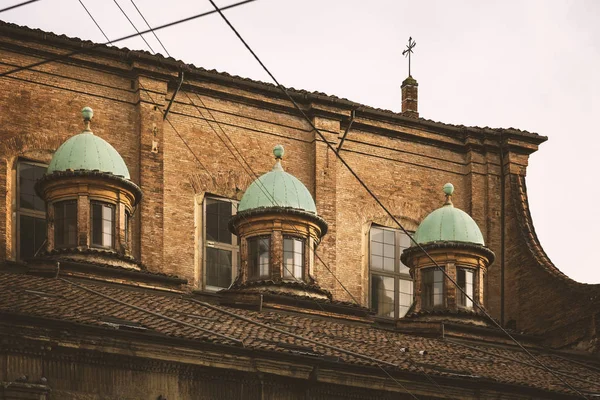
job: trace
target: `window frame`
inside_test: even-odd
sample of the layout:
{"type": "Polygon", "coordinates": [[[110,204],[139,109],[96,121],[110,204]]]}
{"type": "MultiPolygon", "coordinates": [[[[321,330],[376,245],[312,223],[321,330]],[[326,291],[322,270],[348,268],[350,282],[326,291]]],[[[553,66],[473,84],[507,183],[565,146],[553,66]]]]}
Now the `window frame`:
{"type": "MultiPolygon", "coordinates": [[[[44,202],[44,211],[21,207],[20,195],[21,193],[21,185],[20,178],[22,166],[26,164],[36,167],[47,169],[48,165],[43,163],[26,159],[17,159],[15,171],[16,175],[15,184],[15,226],[15,252],[13,253],[18,261],[23,261],[21,253],[21,216],[25,216],[37,219],[42,219],[46,224],[46,228],[44,234],[45,238],[40,248],[47,242],[47,206],[44,202]]],[[[37,249],[35,255],[41,249],[37,249]]]]}
{"type": "MultiPolygon", "coordinates": [[[[469,296],[474,300],[477,286],[477,271],[475,268],[471,268],[463,266],[456,266],[456,278],[457,286],[460,284],[459,271],[464,272],[468,272],[472,274],[472,279],[471,286],[472,284],[471,292],[469,296]]],[[[458,308],[467,309],[474,309],[475,305],[474,304],[468,305],[466,303],[470,301],[466,297],[461,290],[457,288],[456,299],[456,303],[458,308]],[[463,299],[466,304],[462,304],[463,299]]],[[[466,288],[466,279],[465,282],[465,287],[460,287],[468,293],[468,291],[466,288]]]]}
{"type": "MultiPolygon", "coordinates": [[[[116,236],[116,213],[117,207],[115,204],[99,200],[90,199],[90,224],[89,239],[90,247],[104,249],[115,250],[116,236]],[[111,237],[111,244],[108,246],[103,245],[94,243],[94,205],[100,205],[111,209],[111,227],[110,231],[111,237]]],[[[102,230],[102,235],[104,235],[104,230],[102,230]]],[[[104,221],[104,218],[101,218],[102,222],[104,221]]]]}
{"type": "Polygon", "coordinates": [[[427,267],[420,268],[421,282],[421,309],[438,309],[446,307],[445,301],[446,297],[446,281],[444,272],[440,270],[437,266],[431,266],[427,267]],[[427,302],[425,301],[426,297],[425,284],[426,286],[425,278],[426,274],[430,273],[432,274],[432,285],[431,298],[428,298],[427,302]],[[435,295],[433,290],[436,284],[441,282],[442,286],[442,293],[438,296],[442,299],[440,304],[435,304],[435,295]],[[441,281],[436,281],[435,278],[436,272],[441,274],[441,281]]]}
{"type": "Polygon", "coordinates": [[[232,216],[237,214],[237,209],[239,202],[235,200],[212,195],[206,195],[202,202],[202,252],[203,256],[202,263],[202,278],[203,290],[214,292],[225,289],[227,288],[210,285],[207,284],[207,248],[214,248],[220,250],[231,251],[231,257],[232,263],[231,270],[231,283],[233,283],[238,273],[240,262],[240,242],[237,235],[231,234],[232,243],[231,244],[219,242],[212,240],[208,240],[207,231],[207,202],[211,200],[231,203],[232,216]]]}
{"type": "Polygon", "coordinates": [[[271,235],[257,235],[246,238],[247,246],[247,266],[247,280],[250,281],[268,280],[271,279],[272,273],[272,267],[271,263],[272,253],[272,241],[271,235]],[[268,244],[268,264],[267,262],[268,270],[266,275],[253,276],[250,274],[251,268],[251,255],[250,257],[251,242],[256,240],[266,240],[268,244]]]}
{"type": "MultiPolygon", "coordinates": [[[[406,247],[402,246],[401,238],[405,235],[403,231],[379,225],[373,224],[369,227],[368,244],[368,267],[369,269],[368,302],[370,308],[374,310],[373,297],[373,275],[384,277],[390,277],[394,279],[394,316],[376,315],[375,318],[390,319],[397,319],[402,318],[407,314],[401,315],[401,306],[400,302],[401,294],[401,280],[410,282],[412,289],[412,300],[406,311],[414,304],[415,298],[414,281],[410,274],[410,270],[401,272],[402,267],[409,268],[402,263],[400,258],[403,251],[406,247]],[[394,233],[394,270],[392,271],[373,267],[372,250],[372,242],[373,244],[372,233],[373,229],[377,229],[394,233]]],[[[408,232],[411,235],[415,232],[408,232]]]]}
{"type": "Polygon", "coordinates": [[[78,199],[62,199],[59,201],[53,202],[52,205],[54,213],[54,227],[53,231],[54,239],[54,248],[57,249],[69,248],[78,246],[78,213],[78,199]],[[64,206],[66,202],[74,204],[75,208],[75,243],[60,243],[56,240],[57,236],[57,218],[56,207],[59,205],[64,206]]]}
{"type": "MultiPolygon", "coordinates": [[[[306,252],[306,239],[302,237],[288,234],[283,234],[282,259],[282,278],[291,280],[296,281],[300,281],[305,282],[306,252]],[[287,277],[286,274],[288,270],[285,265],[285,241],[288,240],[299,241],[301,244],[301,263],[300,267],[301,275],[299,278],[292,273],[295,271],[288,271],[291,272],[287,277]]],[[[293,249],[291,254],[297,254],[293,249]]],[[[294,263],[292,269],[295,269],[296,265],[294,263]]]]}

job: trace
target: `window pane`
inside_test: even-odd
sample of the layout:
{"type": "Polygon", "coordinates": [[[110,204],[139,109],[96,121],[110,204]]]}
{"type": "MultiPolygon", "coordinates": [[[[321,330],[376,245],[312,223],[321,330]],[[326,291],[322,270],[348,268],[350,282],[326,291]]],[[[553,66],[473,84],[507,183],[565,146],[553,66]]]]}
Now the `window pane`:
{"type": "Polygon", "coordinates": [[[395,261],[394,258],[385,258],[384,256],[383,261],[383,269],[387,271],[393,272],[394,270],[394,265],[395,261]]]}
{"type": "Polygon", "coordinates": [[[206,201],[206,235],[208,240],[221,243],[232,244],[232,235],[229,231],[228,226],[229,221],[232,215],[232,206],[231,202],[207,198],[206,201]]]}
{"type": "Polygon", "coordinates": [[[384,230],[384,243],[394,245],[395,243],[395,232],[393,231],[388,230],[384,230]]]}
{"type": "Polygon", "coordinates": [[[371,258],[371,268],[378,269],[383,269],[383,257],[375,255],[372,255],[371,258]]]}
{"type": "Polygon", "coordinates": [[[371,228],[371,241],[383,243],[384,234],[382,229],[375,228],[371,228]]]}
{"type": "Polygon", "coordinates": [[[388,257],[393,259],[395,256],[395,249],[394,245],[386,244],[384,246],[384,256],[387,257],[388,257]]]}
{"type": "Polygon", "coordinates": [[[23,260],[32,257],[35,253],[35,218],[27,216],[21,215],[20,218],[19,224],[20,258],[23,260]]]}
{"type": "Polygon", "coordinates": [[[249,269],[248,273],[250,279],[266,278],[270,277],[270,270],[269,266],[270,256],[270,237],[256,237],[248,240],[248,265],[249,269]]]}
{"type": "Polygon", "coordinates": [[[378,316],[390,317],[394,318],[395,289],[394,291],[394,278],[372,274],[371,279],[371,308],[373,308],[378,316]]]}
{"type": "Polygon", "coordinates": [[[443,300],[444,282],[443,284],[444,274],[438,268],[429,268],[422,271],[422,299],[423,307],[431,307],[443,305],[443,300]]]}
{"type": "Polygon", "coordinates": [[[206,285],[221,288],[226,288],[230,286],[232,279],[232,256],[231,251],[207,247],[206,250],[206,285]]]}
{"type": "Polygon", "coordinates": [[[55,204],[54,207],[55,212],[54,225],[55,223],[54,232],[55,247],[67,247],[76,246],[77,242],[76,238],[77,234],[77,205],[76,201],[64,201],[55,204]]]}
{"type": "Polygon", "coordinates": [[[400,300],[399,298],[400,309],[399,312],[399,317],[403,317],[406,313],[412,304],[414,300],[413,295],[413,280],[401,279],[399,281],[400,300]]]}
{"type": "Polygon", "coordinates": [[[34,187],[37,180],[42,177],[46,170],[46,168],[44,167],[21,162],[18,169],[19,171],[19,207],[39,211],[45,211],[45,205],[43,201],[36,193],[34,187]]]}
{"type": "MultiPolygon", "coordinates": [[[[474,288],[474,274],[473,270],[462,268],[457,268],[457,281],[458,285],[469,297],[473,298],[474,288]]],[[[462,291],[458,290],[457,296],[459,306],[469,308],[473,308],[473,303],[462,291]]]]}
{"type": "Polygon", "coordinates": [[[93,245],[111,248],[113,247],[114,221],[114,208],[110,205],[96,202],[92,202],[92,243],[93,245]]]}
{"type": "Polygon", "coordinates": [[[372,242],[371,245],[371,250],[372,254],[377,255],[383,255],[383,245],[382,243],[372,242]]]}

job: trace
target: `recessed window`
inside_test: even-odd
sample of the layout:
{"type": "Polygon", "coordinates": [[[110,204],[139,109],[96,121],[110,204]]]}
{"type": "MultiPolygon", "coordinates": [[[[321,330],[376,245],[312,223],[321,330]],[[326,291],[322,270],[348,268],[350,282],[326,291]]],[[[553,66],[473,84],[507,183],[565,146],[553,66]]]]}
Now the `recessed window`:
{"type": "Polygon", "coordinates": [[[462,268],[458,267],[457,270],[457,281],[458,285],[464,292],[457,290],[458,305],[465,308],[473,308],[473,303],[466,295],[473,299],[474,291],[474,272],[472,269],[462,268]]]}
{"type": "Polygon", "coordinates": [[[207,197],[204,202],[204,252],[205,256],[204,269],[204,285],[206,290],[219,290],[230,286],[236,273],[239,257],[239,249],[237,236],[232,234],[228,228],[228,222],[232,215],[235,214],[235,203],[229,200],[207,197]]]}
{"type": "Polygon", "coordinates": [[[304,276],[304,246],[305,240],[293,237],[284,237],[283,268],[283,274],[284,278],[302,280],[304,276]]]}
{"type": "Polygon", "coordinates": [[[55,248],[73,247],[77,247],[77,201],[73,200],[65,201],[54,203],[54,234],[55,248]]]}
{"type": "Polygon", "coordinates": [[[47,234],[46,221],[45,202],[35,193],[34,186],[36,181],[42,177],[46,170],[46,166],[39,164],[23,161],[19,161],[17,165],[17,213],[16,217],[17,225],[17,258],[23,260],[32,257],[39,252],[45,243],[47,234]]]}
{"type": "Polygon", "coordinates": [[[248,246],[248,279],[266,279],[270,278],[270,237],[266,236],[259,237],[252,237],[247,240],[248,246]]]}
{"type": "Polygon", "coordinates": [[[421,270],[422,288],[422,308],[431,308],[443,305],[443,301],[444,297],[443,293],[444,289],[444,275],[442,271],[437,268],[429,268],[421,270]]]}
{"type": "Polygon", "coordinates": [[[410,237],[401,231],[375,226],[370,229],[370,252],[369,256],[371,285],[370,296],[370,304],[378,316],[393,318],[400,318],[404,316],[414,301],[413,292],[413,282],[409,273],[409,269],[401,262],[400,257],[403,251],[410,246],[410,237]]]}
{"type": "Polygon", "coordinates": [[[114,205],[100,202],[93,201],[91,204],[91,218],[92,222],[91,233],[91,242],[92,246],[108,248],[114,248],[115,217],[115,209],[114,205]]]}
{"type": "Polygon", "coordinates": [[[124,229],[125,230],[124,234],[125,244],[129,246],[130,232],[129,234],[130,224],[130,220],[131,216],[130,216],[129,212],[125,212],[124,229]]]}

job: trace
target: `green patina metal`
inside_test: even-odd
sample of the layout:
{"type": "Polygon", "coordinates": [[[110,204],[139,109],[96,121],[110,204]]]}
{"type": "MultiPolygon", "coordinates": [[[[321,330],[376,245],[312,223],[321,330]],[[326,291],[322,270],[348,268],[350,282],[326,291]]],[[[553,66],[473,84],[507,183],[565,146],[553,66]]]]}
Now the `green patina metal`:
{"type": "Polygon", "coordinates": [[[275,147],[273,152],[277,160],[273,169],[269,172],[261,176],[249,186],[241,200],[238,207],[238,212],[263,208],[282,207],[288,207],[317,214],[315,203],[309,191],[297,178],[283,170],[280,160],[283,156],[284,152],[282,145],[279,145],[275,147]]]}
{"type": "Polygon", "coordinates": [[[442,207],[429,214],[422,222],[415,233],[415,239],[418,243],[422,244],[441,241],[448,241],[470,243],[484,245],[484,241],[482,233],[474,220],[465,212],[453,206],[450,198],[455,188],[450,184],[444,185],[444,191],[447,197],[446,204],[442,207]]]}
{"type": "Polygon", "coordinates": [[[54,154],[47,170],[47,175],[57,171],[78,170],[85,170],[92,171],[97,170],[130,179],[130,175],[127,167],[123,159],[113,146],[101,138],[93,134],[89,129],[89,122],[94,114],[90,107],[86,107],[81,111],[87,126],[83,133],[73,136],[62,144],[54,154]]]}

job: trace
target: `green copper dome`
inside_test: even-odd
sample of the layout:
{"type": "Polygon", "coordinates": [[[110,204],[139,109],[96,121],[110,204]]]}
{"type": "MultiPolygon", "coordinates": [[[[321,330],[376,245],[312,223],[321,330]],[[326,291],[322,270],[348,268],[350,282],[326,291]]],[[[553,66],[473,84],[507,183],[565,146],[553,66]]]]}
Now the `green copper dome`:
{"type": "Polygon", "coordinates": [[[443,187],[447,197],[446,202],[444,206],[430,213],[422,222],[415,233],[414,239],[420,244],[441,241],[449,241],[470,243],[484,245],[484,241],[482,233],[474,220],[465,212],[453,206],[450,198],[454,190],[453,184],[447,184],[443,187]]]}
{"type": "Polygon", "coordinates": [[[85,131],[70,138],[62,144],[54,154],[47,170],[47,175],[57,171],[78,170],[85,170],[92,171],[97,170],[130,179],[130,175],[127,167],[123,159],[113,146],[101,138],[95,135],[90,131],[89,126],[90,121],[93,115],[93,111],[89,107],[85,107],[82,111],[86,125],[85,131]]]}
{"type": "Polygon", "coordinates": [[[261,176],[250,185],[244,194],[238,206],[238,212],[263,208],[280,207],[288,207],[312,213],[317,214],[315,203],[308,189],[297,178],[283,170],[280,160],[283,156],[284,152],[283,146],[279,145],[275,147],[273,152],[277,160],[275,165],[271,171],[261,176]]]}

